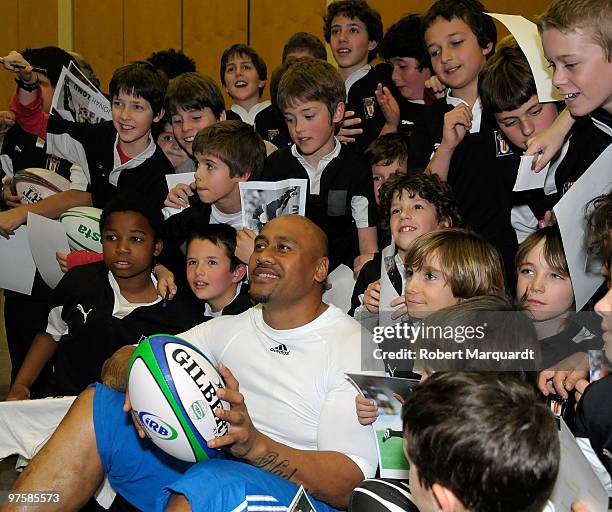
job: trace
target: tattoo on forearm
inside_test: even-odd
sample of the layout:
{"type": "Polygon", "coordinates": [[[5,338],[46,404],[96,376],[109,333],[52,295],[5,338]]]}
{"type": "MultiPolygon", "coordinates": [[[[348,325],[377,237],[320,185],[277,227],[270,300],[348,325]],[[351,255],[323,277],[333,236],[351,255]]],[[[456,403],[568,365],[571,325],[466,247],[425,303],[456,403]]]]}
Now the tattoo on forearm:
{"type": "Polygon", "coordinates": [[[289,481],[297,472],[297,468],[291,468],[289,460],[279,460],[279,454],[276,452],[270,452],[256,459],[252,463],[254,466],[265,470],[273,474],[281,477],[289,481]]]}

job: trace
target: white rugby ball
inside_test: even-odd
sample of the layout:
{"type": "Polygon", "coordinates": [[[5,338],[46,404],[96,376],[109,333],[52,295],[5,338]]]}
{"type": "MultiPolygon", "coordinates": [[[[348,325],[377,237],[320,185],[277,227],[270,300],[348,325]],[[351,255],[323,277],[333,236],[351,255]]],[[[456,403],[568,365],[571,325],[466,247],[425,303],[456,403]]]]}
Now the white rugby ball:
{"type": "Polygon", "coordinates": [[[66,231],[70,248],[75,251],[84,250],[101,253],[102,251],[102,245],[100,229],[100,218],[102,210],[97,208],[84,206],[69,209],[60,216],[60,220],[66,231]]]}
{"type": "Polygon", "coordinates": [[[226,434],[230,424],[214,415],[214,410],[220,407],[229,410],[229,404],[219,399],[216,393],[218,389],[225,387],[224,381],[207,358],[192,345],[177,337],[168,335],[153,335],[140,342],[133,355],[130,365],[128,387],[131,405],[143,429],[155,444],[169,454],[184,461],[197,462],[216,456],[218,451],[207,446],[207,441],[226,434]]]}
{"type": "Polygon", "coordinates": [[[17,172],[13,179],[12,185],[14,194],[19,196],[22,204],[33,204],[56,193],[69,190],[70,186],[70,181],[53,171],[47,169],[35,168],[29,168],[17,172]]]}

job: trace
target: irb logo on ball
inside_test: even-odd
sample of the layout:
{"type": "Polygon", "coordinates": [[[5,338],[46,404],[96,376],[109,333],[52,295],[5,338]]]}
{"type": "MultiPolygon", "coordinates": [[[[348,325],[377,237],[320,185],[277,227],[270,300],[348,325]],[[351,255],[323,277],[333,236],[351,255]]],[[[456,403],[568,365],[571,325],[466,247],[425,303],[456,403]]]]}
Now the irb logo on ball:
{"type": "Polygon", "coordinates": [[[155,415],[147,412],[142,411],[138,413],[138,418],[145,429],[153,435],[162,439],[169,441],[178,438],[178,431],[162,419],[155,415]]]}

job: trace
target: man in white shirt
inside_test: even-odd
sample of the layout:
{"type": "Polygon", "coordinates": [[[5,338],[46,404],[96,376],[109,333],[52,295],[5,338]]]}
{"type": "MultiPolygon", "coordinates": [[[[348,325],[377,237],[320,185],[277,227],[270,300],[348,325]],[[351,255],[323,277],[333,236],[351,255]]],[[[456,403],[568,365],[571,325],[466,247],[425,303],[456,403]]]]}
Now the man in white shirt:
{"type": "MultiPolygon", "coordinates": [[[[76,510],[92,495],[106,473],[113,487],[131,504],[145,510],[154,510],[157,492],[164,488],[165,494],[156,501],[160,511],[170,498],[169,510],[231,510],[266,495],[269,505],[286,506],[301,484],[320,500],[317,509],[346,508],[352,489],[365,477],[373,476],[377,458],[371,427],[360,427],[354,414],[354,391],[343,377],[344,372],[359,369],[362,331],[357,322],[321,300],[327,274],[326,239],[322,231],[308,219],[298,216],[283,216],[268,223],[257,238],[250,262],[250,294],[260,305],[238,316],[215,319],[181,335],[199,347],[216,363],[228,386],[219,396],[231,404],[231,409],[219,415],[230,423],[230,433],[209,443],[213,449],[231,444],[230,452],[242,462],[217,459],[193,466],[183,478],[182,473],[190,468],[154,458],[153,451],[144,449],[120,408],[123,395],[100,385],[81,394],[49,443],[16,483],[15,490],[56,489],[62,492],[61,510],[76,510]],[[214,485],[206,485],[206,474],[217,468],[214,485]],[[148,492],[132,492],[146,480],[148,492]]],[[[122,352],[106,366],[105,382],[124,390],[129,351],[122,352]]]]}

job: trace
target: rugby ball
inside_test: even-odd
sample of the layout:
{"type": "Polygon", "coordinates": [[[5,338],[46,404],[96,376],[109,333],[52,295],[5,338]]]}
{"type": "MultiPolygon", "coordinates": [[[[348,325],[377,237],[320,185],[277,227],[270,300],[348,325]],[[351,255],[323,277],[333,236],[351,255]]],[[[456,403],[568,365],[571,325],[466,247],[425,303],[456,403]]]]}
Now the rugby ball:
{"type": "Polygon", "coordinates": [[[91,207],[75,207],[66,211],[60,216],[60,220],[67,234],[69,246],[73,251],[85,250],[100,253],[102,253],[102,242],[100,230],[100,218],[102,210],[91,207]]]}
{"type": "Polygon", "coordinates": [[[13,193],[19,196],[22,204],[33,204],[56,193],[69,190],[70,186],[70,181],[53,171],[39,168],[31,168],[18,171],[14,176],[12,183],[13,193]]]}
{"type": "Polygon", "coordinates": [[[229,404],[217,398],[217,389],[224,388],[225,383],[209,360],[192,345],[177,337],[168,335],[154,335],[142,340],[136,349],[130,362],[128,388],[131,405],[140,424],[151,440],[165,452],[183,461],[197,462],[217,456],[218,450],[207,447],[207,441],[225,435],[229,429],[229,424],[214,415],[214,409],[221,407],[229,410],[229,404]]]}

